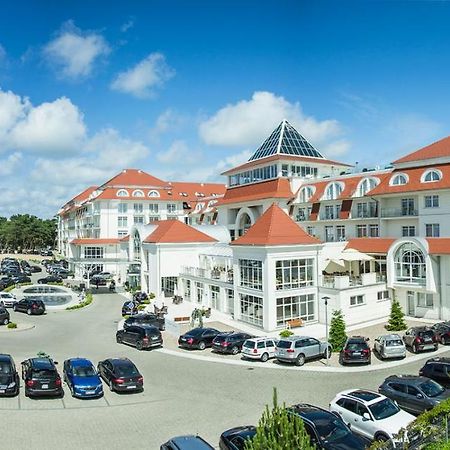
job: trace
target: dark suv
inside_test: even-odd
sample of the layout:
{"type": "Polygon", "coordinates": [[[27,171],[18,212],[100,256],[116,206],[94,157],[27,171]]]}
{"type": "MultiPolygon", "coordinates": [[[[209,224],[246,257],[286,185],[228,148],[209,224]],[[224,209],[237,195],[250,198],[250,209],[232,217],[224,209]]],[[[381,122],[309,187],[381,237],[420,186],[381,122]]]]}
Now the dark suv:
{"type": "Polygon", "coordinates": [[[437,382],[446,388],[450,388],[450,358],[440,357],[428,359],[425,364],[419,371],[419,375],[427,377],[437,382]]]}
{"type": "Polygon", "coordinates": [[[131,326],[147,325],[151,325],[157,327],[161,331],[165,331],[165,321],[164,317],[159,317],[155,314],[149,313],[141,314],[134,315],[126,319],[124,323],[124,328],[126,329],[131,326]]]}
{"type": "Polygon", "coordinates": [[[347,339],[343,349],[340,353],[340,360],[341,364],[354,363],[360,363],[371,364],[371,350],[367,342],[369,340],[362,336],[354,336],[347,339]]]}
{"type": "Polygon", "coordinates": [[[388,377],[378,389],[379,392],[395,401],[403,409],[413,414],[420,414],[425,411],[431,409],[442,401],[450,397],[450,392],[445,389],[438,383],[428,378],[422,376],[406,375],[394,375],[388,377]]]}
{"type": "Polygon", "coordinates": [[[180,347],[187,348],[191,349],[196,348],[203,351],[207,347],[211,347],[214,338],[221,332],[213,328],[207,328],[199,327],[191,330],[180,336],[178,340],[178,344],[180,347]]]}
{"type": "Polygon", "coordinates": [[[0,303],[0,324],[6,325],[9,323],[10,319],[10,315],[9,313],[3,305],[4,304],[0,303]]]}
{"type": "Polygon", "coordinates": [[[443,322],[435,324],[430,328],[433,330],[436,340],[437,341],[444,345],[450,344],[450,323],[448,322],[443,322]]]}
{"type": "Polygon", "coordinates": [[[212,348],[214,351],[222,353],[227,353],[235,355],[241,351],[244,341],[251,338],[254,337],[246,333],[240,332],[231,331],[231,332],[220,333],[213,339],[212,348]]]}
{"type": "Polygon", "coordinates": [[[42,300],[34,299],[35,298],[25,298],[13,304],[13,310],[16,312],[24,312],[30,315],[40,315],[44,314],[46,310],[45,305],[42,300]]]}
{"type": "Polygon", "coordinates": [[[64,393],[60,376],[56,368],[56,363],[51,358],[45,357],[29,358],[22,362],[22,379],[24,380],[25,388],[25,396],[29,397],[40,396],[55,396],[62,397],[64,393]]]}
{"type": "Polygon", "coordinates": [[[19,389],[20,383],[19,376],[17,372],[13,358],[7,354],[0,354],[0,396],[14,396],[19,394],[19,389]]]}
{"type": "Polygon", "coordinates": [[[423,325],[422,327],[413,327],[408,329],[403,337],[403,340],[406,346],[411,348],[414,353],[417,353],[421,351],[433,350],[437,350],[438,344],[434,333],[432,329],[423,325]]]}
{"type": "Polygon", "coordinates": [[[141,350],[155,347],[162,346],[163,342],[161,333],[157,327],[153,326],[142,325],[140,326],[130,326],[125,329],[116,331],[116,339],[117,343],[124,343],[136,347],[137,350],[141,350]]]}

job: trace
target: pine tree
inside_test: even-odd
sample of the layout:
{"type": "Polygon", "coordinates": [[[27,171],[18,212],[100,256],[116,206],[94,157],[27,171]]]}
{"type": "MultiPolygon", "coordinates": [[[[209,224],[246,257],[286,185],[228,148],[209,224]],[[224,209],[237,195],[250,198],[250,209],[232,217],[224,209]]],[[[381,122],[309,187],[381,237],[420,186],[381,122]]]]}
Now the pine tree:
{"type": "Polygon", "coordinates": [[[388,323],[385,327],[387,331],[401,331],[407,329],[407,325],[404,318],[404,314],[400,304],[395,297],[392,302],[391,309],[390,317],[388,323]]]}
{"type": "Polygon", "coordinates": [[[330,325],[329,338],[329,342],[331,345],[334,352],[340,352],[343,348],[345,344],[347,337],[345,328],[346,328],[344,317],[341,310],[335,310],[332,314],[330,325]]]}
{"type": "Polygon", "coordinates": [[[315,446],[310,443],[310,438],[306,431],[302,420],[298,415],[288,412],[285,405],[279,406],[277,400],[277,393],[274,387],[273,402],[273,408],[270,410],[267,404],[266,407],[256,429],[256,435],[245,443],[245,450],[291,450],[295,449],[308,450],[314,450],[315,446]]]}

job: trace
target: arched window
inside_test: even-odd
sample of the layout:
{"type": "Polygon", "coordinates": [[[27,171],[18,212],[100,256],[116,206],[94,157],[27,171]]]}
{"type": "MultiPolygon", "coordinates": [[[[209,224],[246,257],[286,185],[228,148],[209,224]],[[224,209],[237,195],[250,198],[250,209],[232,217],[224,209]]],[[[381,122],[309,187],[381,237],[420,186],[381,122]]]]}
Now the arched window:
{"type": "Polygon", "coordinates": [[[250,216],[248,214],[244,213],[241,217],[240,219],[239,226],[239,236],[240,236],[244,235],[251,226],[252,224],[250,216]]]}
{"type": "Polygon", "coordinates": [[[155,190],[152,190],[148,192],[148,196],[151,197],[160,197],[160,196],[159,192],[155,190]]]}
{"type": "Polygon", "coordinates": [[[408,178],[406,174],[400,173],[393,176],[392,177],[390,181],[390,185],[392,186],[396,186],[403,185],[407,184],[408,180],[408,178]]]}
{"type": "Polygon", "coordinates": [[[425,172],[423,173],[421,181],[424,182],[433,182],[440,181],[442,177],[442,173],[439,171],[435,169],[433,169],[425,172]]]}
{"type": "Polygon", "coordinates": [[[343,190],[343,185],[344,184],[335,182],[328,185],[325,192],[324,200],[333,200],[338,199],[338,198],[341,194],[343,190]]]}
{"type": "Polygon", "coordinates": [[[134,190],[132,193],[132,197],[143,197],[145,196],[142,190],[134,190]]]}
{"type": "Polygon", "coordinates": [[[359,184],[356,196],[358,197],[362,197],[377,186],[379,182],[379,180],[375,178],[364,178],[359,184]]]}
{"type": "Polygon", "coordinates": [[[124,189],[121,189],[117,191],[116,195],[119,197],[129,197],[129,195],[128,191],[124,189]]]}
{"type": "Polygon", "coordinates": [[[299,197],[299,201],[302,203],[306,203],[309,202],[315,191],[315,188],[311,186],[306,186],[301,189],[299,197]]]}
{"type": "Polygon", "coordinates": [[[395,264],[396,281],[399,282],[424,285],[426,281],[426,266],[424,254],[414,243],[405,243],[399,247],[394,258],[395,264]]]}

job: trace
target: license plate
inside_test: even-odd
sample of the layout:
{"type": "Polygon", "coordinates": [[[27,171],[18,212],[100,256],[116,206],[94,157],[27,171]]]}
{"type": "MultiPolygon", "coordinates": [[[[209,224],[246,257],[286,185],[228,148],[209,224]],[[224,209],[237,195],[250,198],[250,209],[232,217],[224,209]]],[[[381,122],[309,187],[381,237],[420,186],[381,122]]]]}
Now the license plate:
{"type": "Polygon", "coordinates": [[[182,341],[186,341],[186,339],[184,338],[179,339],[182,341]]]}
{"type": "Polygon", "coordinates": [[[84,392],[88,395],[96,394],[95,393],[95,391],[91,390],[87,391],[84,392]]]}
{"type": "Polygon", "coordinates": [[[1,391],[0,389],[0,393],[5,393],[5,391],[3,388],[1,391]]]}
{"type": "Polygon", "coordinates": [[[152,337],[151,340],[156,340],[159,338],[156,337],[152,337]]]}
{"type": "Polygon", "coordinates": [[[434,348],[434,345],[430,344],[426,345],[424,345],[423,348],[426,349],[430,349],[434,348]]]}
{"type": "Polygon", "coordinates": [[[361,352],[354,352],[353,355],[356,356],[361,356],[361,352]]]}
{"type": "Polygon", "coordinates": [[[127,389],[134,389],[137,387],[134,385],[129,385],[131,386],[127,386],[127,389]]]}
{"type": "Polygon", "coordinates": [[[48,389],[48,384],[42,384],[41,388],[42,386],[42,389],[48,389]]]}

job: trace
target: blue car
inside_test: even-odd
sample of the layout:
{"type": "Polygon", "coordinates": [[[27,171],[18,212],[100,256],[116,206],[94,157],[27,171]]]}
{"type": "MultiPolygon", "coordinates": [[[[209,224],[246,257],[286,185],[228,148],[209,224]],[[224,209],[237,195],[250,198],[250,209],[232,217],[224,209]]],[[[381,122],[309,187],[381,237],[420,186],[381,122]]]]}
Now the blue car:
{"type": "Polygon", "coordinates": [[[64,361],[63,373],[64,380],[67,384],[73,397],[84,398],[94,398],[103,396],[103,387],[102,382],[98,374],[91,361],[83,358],[74,358],[64,361]]]}

